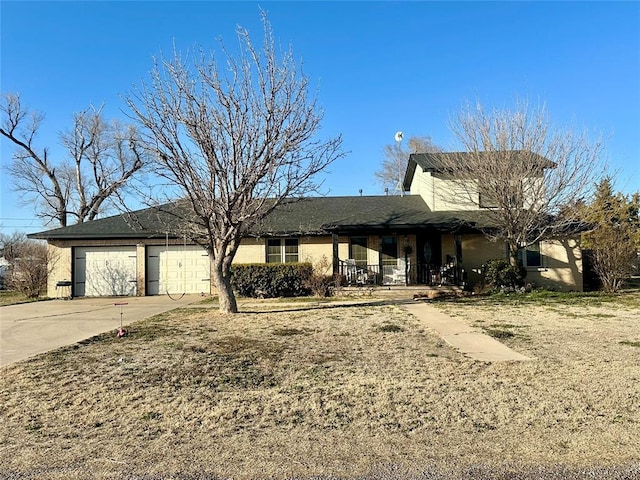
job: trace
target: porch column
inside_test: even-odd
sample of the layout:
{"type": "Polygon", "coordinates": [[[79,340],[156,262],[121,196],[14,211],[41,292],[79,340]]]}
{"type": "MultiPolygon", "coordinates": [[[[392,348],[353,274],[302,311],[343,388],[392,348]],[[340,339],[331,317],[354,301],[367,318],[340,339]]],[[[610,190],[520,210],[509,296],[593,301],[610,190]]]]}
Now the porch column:
{"type": "Polygon", "coordinates": [[[332,259],[333,274],[334,278],[337,278],[340,272],[339,258],[338,247],[339,239],[338,241],[338,236],[336,233],[332,233],[332,253],[333,261],[332,259]]]}

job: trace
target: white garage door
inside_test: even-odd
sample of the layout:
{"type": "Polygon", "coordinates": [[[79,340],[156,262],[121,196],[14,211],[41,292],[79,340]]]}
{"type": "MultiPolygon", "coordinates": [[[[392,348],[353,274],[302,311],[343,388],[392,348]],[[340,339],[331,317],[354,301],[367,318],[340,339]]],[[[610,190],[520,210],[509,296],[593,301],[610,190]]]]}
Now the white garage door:
{"type": "Polygon", "coordinates": [[[168,246],[147,246],[146,270],[147,282],[147,295],[195,293],[210,293],[210,260],[207,252],[199,246],[185,246],[172,245],[168,246]]]}
{"type": "Polygon", "coordinates": [[[117,246],[115,247],[76,247],[74,255],[74,296],[120,296],[124,295],[131,296],[136,294],[136,246],[117,246]]]}

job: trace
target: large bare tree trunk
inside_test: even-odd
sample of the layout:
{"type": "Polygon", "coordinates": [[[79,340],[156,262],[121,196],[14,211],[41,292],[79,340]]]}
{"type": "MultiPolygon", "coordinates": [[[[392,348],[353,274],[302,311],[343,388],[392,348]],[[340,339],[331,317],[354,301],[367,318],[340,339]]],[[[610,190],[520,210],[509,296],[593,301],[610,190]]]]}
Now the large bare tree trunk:
{"type": "Polygon", "coordinates": [[[215,286],[217,290],[219,302],[219,311],[225,313],[237,313],[238,311],[237,302],[232,289],[229,272],[223,273],[223,262],[217,260],[213,262],[212,273],[215,286]]]}

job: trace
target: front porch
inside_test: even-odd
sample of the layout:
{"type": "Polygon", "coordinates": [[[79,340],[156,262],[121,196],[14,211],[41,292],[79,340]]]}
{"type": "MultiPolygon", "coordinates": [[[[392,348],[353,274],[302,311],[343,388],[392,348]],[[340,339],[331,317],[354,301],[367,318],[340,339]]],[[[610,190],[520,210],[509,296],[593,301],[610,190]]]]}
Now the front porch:
{"type": "Polygon", "coordinates": [[[340,280],[341,285],[352,286],[407,286],[412,285],[465,287],[467,283],[467,276],[462,260],[462,235],[458,233],[439,231],[433,228],[414,229],[408,230],[389,230],[362,232],[347,231],[332,235],[333,251],[333,275],[340,280]]]}
{"type": "Polygon", "coordinates": [[[464,287],[466,283],[466,274],[463,268],[453,261],[442,264],[431,264],[419,263],[414,267],[411,263],[411,259],[398,258],[395,265],[387,263],[383,265],[377,264],[365,264],[359,263],[354,259],[339,260],[339,267],[337,273],[343,285],[352,286],[425,286],[438,287],[447,286],[464,287]]]}

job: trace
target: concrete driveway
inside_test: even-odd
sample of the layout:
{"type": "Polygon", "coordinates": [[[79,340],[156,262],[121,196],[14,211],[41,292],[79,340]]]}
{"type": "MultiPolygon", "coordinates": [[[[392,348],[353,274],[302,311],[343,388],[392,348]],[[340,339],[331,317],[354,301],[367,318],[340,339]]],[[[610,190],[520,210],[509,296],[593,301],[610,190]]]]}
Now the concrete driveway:
{"type": "Polygon", "coordinates": [[[50,350],[74,343],[110,330],[116,331],[120,325],[120,313],[122,308],[123,325],[193,303],[202,299],[200,295],[186,295],[182,299],[175,301],[165,296],[103,298],[81,298],[70,300],[53,300],[0,307],[0,366],[4,366],[50,350]],[[121,306],[115,303],[128,303],[121,306]]]}

